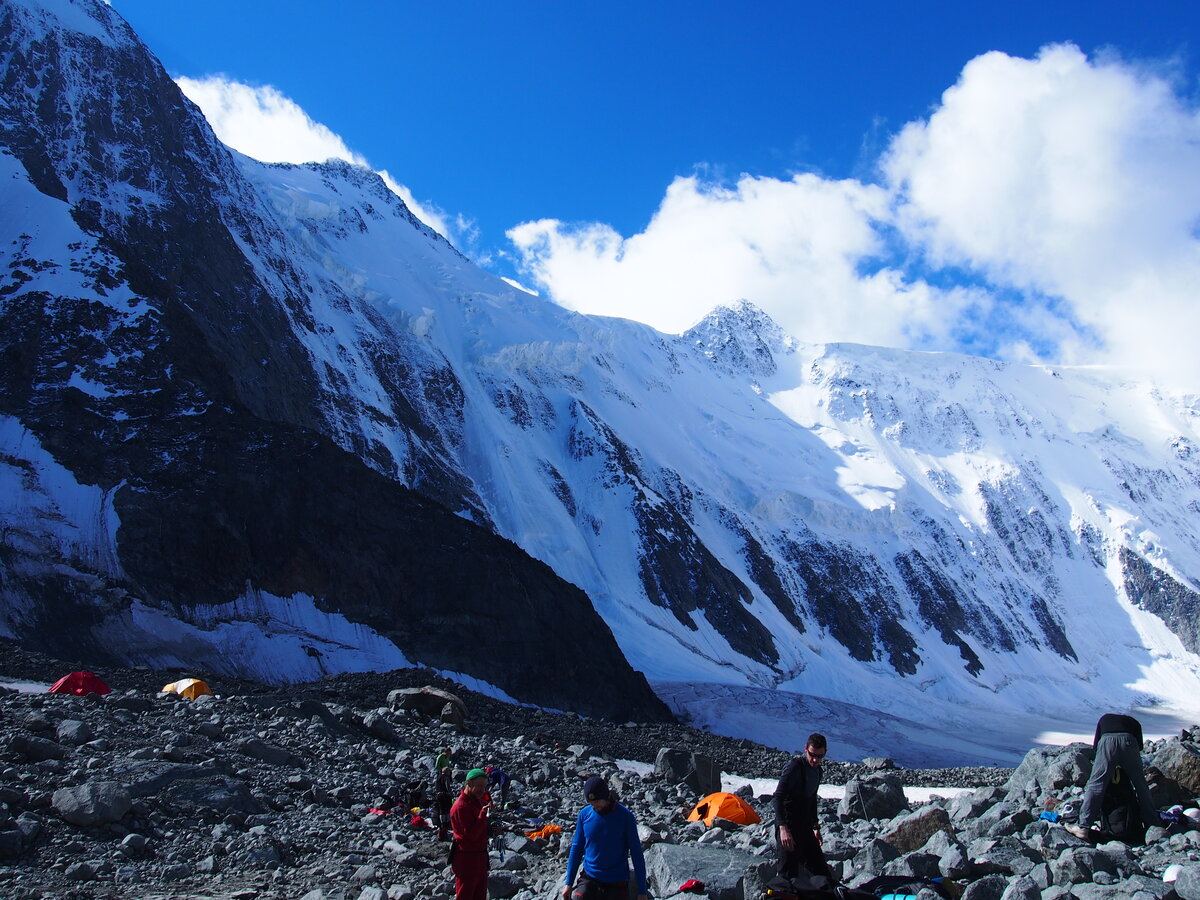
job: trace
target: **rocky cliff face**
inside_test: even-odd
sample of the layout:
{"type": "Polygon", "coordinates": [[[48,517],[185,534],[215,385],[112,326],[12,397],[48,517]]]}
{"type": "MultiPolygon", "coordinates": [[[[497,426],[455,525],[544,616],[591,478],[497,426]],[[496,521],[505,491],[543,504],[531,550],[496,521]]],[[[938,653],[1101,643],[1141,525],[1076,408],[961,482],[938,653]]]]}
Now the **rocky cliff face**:
{"type": "MultiPolygon", "coordinates": [[[[304,597],[311,617],[335,615],[390,641],[408,658],[480,679],[526,701],[617,717],[662,718],[666,711],[628,665],[585,595],[506,540],[452,512],[477,507],[469,483],[446,461],[462,394],[444,363],[343,296],[314,284],[289,261],[297,253],[235,161],[123,23],[103,4],[73,4],[52,12],[36,4],[6,4],[0,15],[3,163],[9,224],[0,315],[0,412],[4,417],[7,508],[1,552],[6,630],[30,642],[112,662],[214,659],[216,669],[284,678],[304,673],[251,641],[251,661],[213,635],[220,624],[247,618],[228,605],[253,597],[264,638],[272,637],[272,602],[304,597]],[[339,370],[314,360],[313,345],[332,338],[313,307],[337,305],[375,339],[371,348],[339,370]],[[402,461],[344,426],[362,416],[379,419],[406,448],[402,461]],[[381,408],[358,408],[341,385],[362,370],[379,383],[381,408]],[[155,612],[193,626],[190,649],[143,622],[155,612]],[[599,670],[611,681],[611,693],[585,688],[599,670]]],[[[339,669],[350,646],[319,633],[300,641],[307,669],[339,669]]],[[[437,242],[391,197],[391,208],[422,241],[437,242]]]]}
{"type": "Polygon", "coordinates": [[[9,231],[0,238],[0,555],[5,633],[149,664],[203,662],[208,669],[284,679],[418,662],[483,682],[528,702],[611,715],[662,716],[640,673],[696,720],[725,731],[776,727],[696,700],[695,684],[808,694],[969,731],[968,709],[1059,715],[1092,707],[1187,702],[1196,672],[1200,406],[1113,375],[854,346],[804,346],[747,302],[718,310],[681,337],[665,336],[635,323],[578,316],[484,274],[416,220],[374,174],[341,163],[270,167],[228,152],[113,11],[100,3],[20,0],[0,9],[0,185],[9,231]]]}

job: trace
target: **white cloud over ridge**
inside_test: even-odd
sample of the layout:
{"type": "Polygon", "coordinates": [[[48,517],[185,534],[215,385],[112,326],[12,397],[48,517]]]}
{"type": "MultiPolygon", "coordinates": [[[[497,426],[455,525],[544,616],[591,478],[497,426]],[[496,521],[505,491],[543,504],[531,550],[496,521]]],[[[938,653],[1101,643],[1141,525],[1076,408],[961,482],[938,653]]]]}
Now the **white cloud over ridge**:
{"type": "MultiPolygon", "coordinates": [[[[349,148],[341,138],[326,126],[311,119],[299,105],[272,86],[252,86],[217,75],[198,79],[179,77],[176,81],[183,93],[201,109],[219,140],[236,150],[259,161],[292,163],[321,162],[334,158],[370,168],[367,159],[349,148]]],[[[377,173],[394,193],[401,198],[418,219],[452,240],[470,230],[470,224],[460,218],[448,220],[445,214],[431,205],[419,203],[408,188],[384,170],[377,173]]]]}
{"type": "Polygon", "coordinates": [[[970,61],[929,118],[905,126],[881,157],[878,185],[806,174],[784,179],[744,176],[732,187],[683,177],[672,183],[646,230],[626,238],[603,224],[573,225],[550,219],[524,223],[509,231],[527,278],[559,302],[581,311],[640,319],[666,331],[681,332],[715,305],[746,297],[802,341],[849,341],[928,349],[963,349],[1014,358],[1121,365],[1150,371],[1183,389],[1200,393],[1200,356],[1192,345],[1200,322],[1200,116],[1161,75],[1118,60],[1090,60],[1073,45],[1045,47],[1034,60],[989,53],[970,61]]]}

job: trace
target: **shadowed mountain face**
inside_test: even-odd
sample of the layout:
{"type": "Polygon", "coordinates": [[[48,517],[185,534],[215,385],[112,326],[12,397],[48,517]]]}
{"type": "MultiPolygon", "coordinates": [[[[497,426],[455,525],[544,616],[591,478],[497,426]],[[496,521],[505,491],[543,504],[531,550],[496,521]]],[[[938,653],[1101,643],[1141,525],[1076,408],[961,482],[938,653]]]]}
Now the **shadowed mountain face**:
{"type": "Polygon", "coordinates": [[[1173,690],[1196,673],[1200,416],[1194,398],[1173,398],[1112,374],[1015,366],[951,355],[798,344],[749,302],[717,310],[680,337],[627,322],[581,316],[520,292],[479,270],[415,218],[375,174],[342,163],[267,166],[229,152],[111,8],[94,2],[11,0],[0,8],[0,383],[0,630],[36,646],[60,646],[113,662],[182,665],[279,680],[418,663],[481,682],[525,702],[624,719],[667,716],[647,684],[705,684],[806,694],[916,718],[943,710],[1056,710],[1182,701],[1173,690]]]}
{"type": "MultiPolygon", "coordinates": [[[[66,646],[91,659],[154,663],[167,652],[142,638],[125,644],[116,626],[133,608],[158,610],[197,626],[193,660],[214,653],[208,642],[229,603],[247,595],[309,598],[317,610],[339,615],[394,642],[408,659],[477,678],[526,701],[612,717],[658,719],[668,716],[581,591],[487,528],[453,513],[478,507],[468,482],[451,466],[444,436],[423,415],[435,409],[439,423],[460,416],[461,395],[452,372],[387,328],[367,365],[389,385],[387,423],[409,443],[404,474],[422,493],[379,471],[370,446],[347,448],[335,443],[338,372],[320,371],[304,339],[318,327],[309,308],[313,288],[287,260],[288,238],[261,215],[263,205],[194,108],[107,7],[83,4],[72,11],[87,18],[84,32],[65,30],[37,6],[6,5],[0,17],[3,96],[16,100],[1,112],[10,206],[23,207],[6,238],[8,261],[0,305],[0,406],[8,438],[1,460],[17,498],[0,546],[7,628],[33,645],[66,646]],[[94,502],[91,514],[74,516],[73,501],[94,502]],[[610,689],[596,692],[589,684],[602,677],[610,689]]],[[[304,655],[307,667],[338,669],[344,648],[309,641],[304,655]]],[[[255,666],[229,652],[222,668],[270,676],[271,659],[255,666]]],[[[187,662],[186,646],[169,651],[187,662]]],[[[262,632],[273,627],[264,610],[262,632]]]]}

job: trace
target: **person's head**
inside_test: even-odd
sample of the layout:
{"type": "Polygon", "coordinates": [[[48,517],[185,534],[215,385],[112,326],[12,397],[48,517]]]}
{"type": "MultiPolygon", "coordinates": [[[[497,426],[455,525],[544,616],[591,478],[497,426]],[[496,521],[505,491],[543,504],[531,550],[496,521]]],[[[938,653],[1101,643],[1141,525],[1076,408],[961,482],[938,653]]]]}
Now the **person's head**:
{"type": "Polygon", "coordinates": [[[446,756],[451,756],[452,752],[451,748],[447,747],[443,749],[442,748],[441,753],[446,756]]]}
{"type": "Polygon", "coordinates": [[[488,782],[487,772],[480,768],[473,768],[466,773],[465,784],[467,792],[477,797],[481,797],[486,793],[488,782]]]}
{"type": "Polygon", "coordinates": [[[599,776],[592,776],[584,782],[584,798],[597,812],[604,812],[611,804],[611,792],[607,781],[599,776]]]}
{"type": "Polygon", "coordinates": [[[813,733],[808,737],[805,747],[805,758],[809,765],[815,767],[820,765],[827,753],[827,741],[824,735],[817,733],[813,733]]]}

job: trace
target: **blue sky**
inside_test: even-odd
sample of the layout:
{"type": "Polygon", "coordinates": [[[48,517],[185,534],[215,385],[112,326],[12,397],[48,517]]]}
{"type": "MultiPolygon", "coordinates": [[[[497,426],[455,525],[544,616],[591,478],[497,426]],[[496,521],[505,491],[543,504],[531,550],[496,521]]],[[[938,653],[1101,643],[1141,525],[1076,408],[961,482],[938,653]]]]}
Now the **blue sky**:
{"type": "MultiPolygon", "coordinates": [[[[481,264],[576,309],[642,318],[665,330],[680,331],[717,303],[748,297],[803,340],[851,340],[927,349],[957,349],[1016,359],[1156,366],[1179,384],[1200,392],[1200,375],[1182,331],[1200,327],[1199,171],[1200,6],[1192,2],[922,3],[510,2],[419,3],[348,0],[338,5],[270,0],[111,0],[173,76],[196,80],[185,86],[226,141],[255,156],[253,139],[292,133],[279,125],[285,109],[407,189],[415,205],[481,264]],[[218,120],[230,84],[257,91],[256,114],[218,120]]],[[[298,138],[276,153],[311,156],[298,138]]]]}

